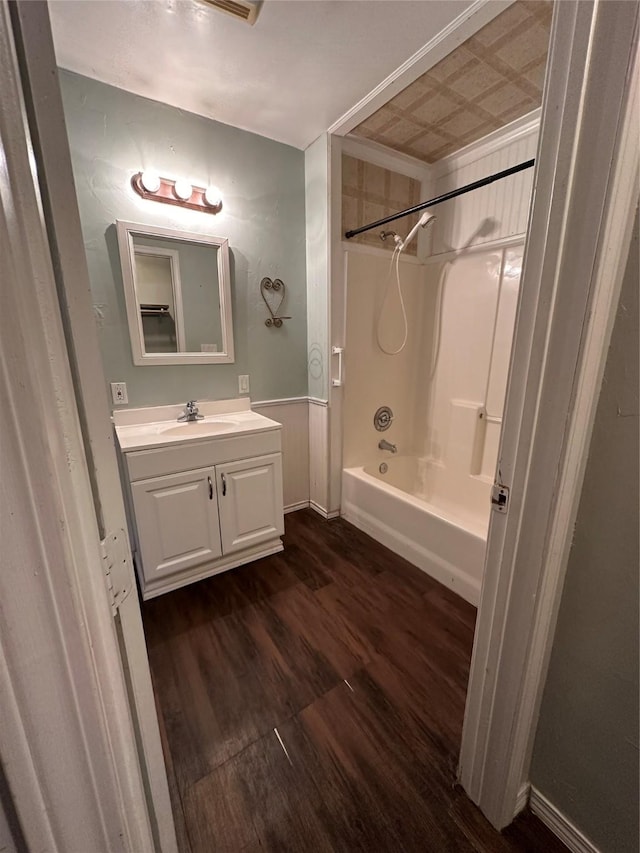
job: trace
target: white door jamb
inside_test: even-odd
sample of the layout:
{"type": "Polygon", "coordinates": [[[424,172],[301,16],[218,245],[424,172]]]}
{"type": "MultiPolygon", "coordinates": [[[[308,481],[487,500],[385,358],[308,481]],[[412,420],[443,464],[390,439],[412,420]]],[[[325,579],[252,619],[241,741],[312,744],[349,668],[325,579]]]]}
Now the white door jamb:
{"type": "Polygon", "coordinates": [[[633,65],[637,52],[637,3],[557,3],[555,8],[533,203],[496,479],[510,487],[510,507],[507,515],[492,514],[484,583],[478,617],[458,774],[466,791],[498,829],[509,824],[522,804],[520,793],[527,781],[535,727],[602,372],[629,243],[638,190],[637,89],[633,65]]]}

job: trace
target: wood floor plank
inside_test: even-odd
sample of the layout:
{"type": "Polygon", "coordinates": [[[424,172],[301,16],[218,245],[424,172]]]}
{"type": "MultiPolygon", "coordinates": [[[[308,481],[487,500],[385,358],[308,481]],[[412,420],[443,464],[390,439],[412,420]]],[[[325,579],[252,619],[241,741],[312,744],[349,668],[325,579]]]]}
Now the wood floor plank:
{"type": "Polygon", "coordinates": [[[185,798],[186,819],[190,827],[195,827],[190,837],[193,853],[252,851],[306,850],[328,853],[332,850],[325,829],[325,816],[317,806],[317,793],[313,782],[304,771],[289,761],[274,732],[270,732],[188,789],[185,798]]]}
{"type": "Polygon", "coordinates": [[[326,521],[310,509],[287,515],[284,552],[144,603],[143,614],[174,808],[184,814],[177,827],[184,853],[247,851],[302,853],[408,853],[477,851],[481,853],[555,853],[566,848],[528,813],[502,834],[496,833],[455,782],[476,609],[341,519],[326,521]],[[277,728],[288,755],[273,732],[277,728]]]}
{"type": "MultiPolygon", "coordinates": [[[[330,813],[340,815],[345,803],[354,809],[347,824],[340,820],[334,830],[333,845],[348,837],[351,849],[390,851],[416,848],[417,839],[429,838],[434,849],[445,851],[472,849],[458,845],[459,835],[454,826],[440,819],[439,803],[424,798],[414,784],[398,751],[399,741],[397,728],[394,737],[394,750],[388,750],[388,729],[357,689],[352,691],[344,684],[317,700],[280,729],[290,747],[293,761],[301,760],[305,767],[310,768],[321,795],[332,794],[327,804],[330,813]],[[354,826],[358,835],[352,837],[354,826]]],[[[401,728],[401,721],[396,717],[395,722],[401,728]]],[[[414,757],[416,772],[419,759],[414,757]]]]}

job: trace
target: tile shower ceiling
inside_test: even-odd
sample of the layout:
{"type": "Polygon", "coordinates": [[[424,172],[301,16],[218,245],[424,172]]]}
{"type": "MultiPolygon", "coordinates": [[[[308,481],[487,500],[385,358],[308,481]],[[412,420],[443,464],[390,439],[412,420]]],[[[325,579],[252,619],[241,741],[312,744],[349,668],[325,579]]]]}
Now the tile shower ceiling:
{"type": "Polygon", "coordinates": [[[434,162],[497,129],[540,106],[550,31],[552,2],[545,0],[517,0],[517,1],[353,130],[354,135],[366,138],[429,163],[434,162]]]}

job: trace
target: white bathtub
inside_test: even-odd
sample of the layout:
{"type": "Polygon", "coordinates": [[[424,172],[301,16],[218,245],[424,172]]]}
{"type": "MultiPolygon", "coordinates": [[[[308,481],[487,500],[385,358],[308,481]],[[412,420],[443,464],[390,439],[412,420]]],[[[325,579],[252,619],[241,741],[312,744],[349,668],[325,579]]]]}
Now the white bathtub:
{"type": "Polygon", "coordinates": [[[385,460],[388,470],[384,474],[379,472],[379,462],[371,466],[343,469],[341,513],[345,519],[415,565],[474,605],[478,606],[482,579],[489,514],[487,489],[487,510],[481,514],[439,505],[437,492],[432,486],[437,477],[430,476],[430,464],[416,457],[400,456],[385,460]]]}

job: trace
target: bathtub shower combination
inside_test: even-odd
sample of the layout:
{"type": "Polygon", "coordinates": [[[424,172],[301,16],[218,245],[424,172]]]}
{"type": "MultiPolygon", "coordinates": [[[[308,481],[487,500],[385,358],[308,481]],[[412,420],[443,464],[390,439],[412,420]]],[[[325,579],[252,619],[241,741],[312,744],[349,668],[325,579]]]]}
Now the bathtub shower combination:
{"type": "Polygon", "coordinates": [[[348,469],[343,471],[343,514],[346,519],[450,588],[472,603],[477,605],[480,591],[488,521],[488,517],[473,520],[457,515],[455,509],[449,509],[439,504],[429,478],[430,462],[411,456],[398,456],[379,464],[348,469]]]}
{"type": "Polygon", "coordinates": [[[424,264],[401,262],[403,305],[387,299],[387,259],[349,251],[347,259],[347,312],[346,385],[343,452],[342,513],[346,519],[474,604],[479,603],[489,522],[491,489],[495,472],[522,260],[522,244],[503,249],[465,251],[443,264],[435,258],[424,264]],[[381,407],[390,412],[381,428],[374,416],[381,407]],[[379,346],[379,334],[387,334],[387,347],[379,346]],[[386,314],[381,326],[380,310],[386,314]]]}

